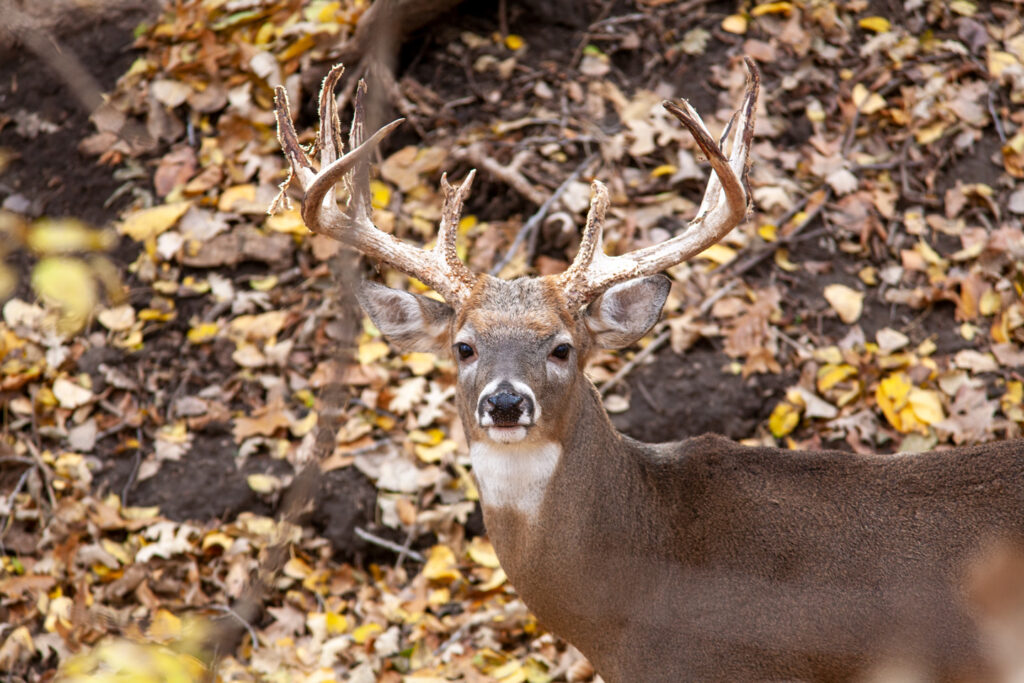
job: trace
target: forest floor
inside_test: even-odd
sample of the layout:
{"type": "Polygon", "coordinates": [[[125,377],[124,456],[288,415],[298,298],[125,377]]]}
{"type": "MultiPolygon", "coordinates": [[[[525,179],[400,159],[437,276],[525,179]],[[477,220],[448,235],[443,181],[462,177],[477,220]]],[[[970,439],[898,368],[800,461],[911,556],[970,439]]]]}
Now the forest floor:
{"type": "MultiPolygon", "coordinates": [[[[361,275],[416,289],[417,285],[307,232],[295,209],[266,215],[286,168],[274,130],[272,86],[286,86],[305,142],[313,140],[318,84],[368,12],[358,0],[263,0],[243,4],[186,0],[162,11],[147,3],[106,0],[27,20],[28,32],[0,36],[0,376],[0,666],[10,680],[201,680],[214,670],[221,680],[476,681],[586,680],[580,656],[533,619],[507,580],[485,535],[463,434],[453,409],[454,367],[449,358],[392,351],[354,305],[350,287],[361,275]],[[63,56],[84,69],[104,97],[62,63],[63,56]]],[[[384,145],[372,189],[377,225],[413,242],[430,241],[441,209],[440,177],[479,172],[459,229],[460,251],[474,270],[513,275],[559,272],[575,252],[594,177],[612,192],[605,247],[619,253],[668,238],[692,219],[709,171],[685,130],[660,107],[662,99],[686,97],[718,135],[743,97],[745,54],[757,61],[763,81],[749,180],[754,200],[747,220],[711,250],[669,271],[674,283],[661,323],[633,349],[597,355],[589,370],[618,429],[647,442],[718,432],[746,443],[867,452],[915,451],[1018,437],[1024,429],[1024,36],[1020,2],[598,0],[550,4],[467,1],[394,44],[392,71],[358,58],[339,86],[347,118],[357,76],[366,75],[373,120],[408,119],[384,145]]]]}

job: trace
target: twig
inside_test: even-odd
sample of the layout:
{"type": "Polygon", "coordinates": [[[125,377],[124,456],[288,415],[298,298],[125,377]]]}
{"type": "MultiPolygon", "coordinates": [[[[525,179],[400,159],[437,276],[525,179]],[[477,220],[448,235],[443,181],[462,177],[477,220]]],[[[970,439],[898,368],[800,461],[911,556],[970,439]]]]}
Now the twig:
{"type": "Polygon", "coordinates": [[[5,517],[3,524],[0,528],[0,553],[6,554],[6,549],[3,543],[3,539],[5,538],[15,511],[14,500],[20,494],[21,490],[25,485],[30,474],[34,469],[29,466],[20,477],[14,489],[8,498],[9,504],[9,510],[5,517]]]}
{"type": "Polygon", "coordinates": [[[222,605],[216,604],[209,607],[232,617],[245,627],[249,634],[252,642],[252,646],[253,650],[259,650],[259,642],[256,631],[251,623],[231,607],[227,605],[222,605]]]}
{"type": "Polygon", "coordinates": [[[715,293],[705,299],[702,303],[699,309],[699,315],[703,316],[707,314],[716,302],[731,292],[737,285],[738,281],[734,278],[726,285],[717,290],[715,293]]]}
{"type": "Polygon", "coordinates": [[[404,562],[405,558],[410,556],[411,548],[412,543],[418,535],[418,525],[414,523],[410,528],[405,540],[401,547],[402,549],[395,561],[395,568],[399,570],[404,562]]]}
{"type": "Polygon", "coordinates": [[[422,563],[426,561],[423,555],[414,550],[408,549],[398,544],[373,534],[359,527],[355,527],[354,531],[357,536],[368,543],[379,546],[397,553],[401,556],[403,554],[416,561],[422,563]]]}
{"type": "Polygon", "coordinates": [[[24,442],[34,460],[35,464],[41,475],[47,492],[47,497],[53,511],[57,507],[56,498],[52,485],[53,474],[42,458],[37,446],[31,440],[25,440],[24,442]]]}
{"type": "Polygon", "coordinates": [[[0,456],[0,465],[7,464],[15,464],[36,465],[35,460],[22,456],[0,456]]]}
{"type": "MultiPolygon", "coordinates": [[[[797,235],[809,225],[816,218],[831,197],[831,189],[826,187],[826,193],[821,202],[787,235],[771,243],[735,266],[728,265],[724,268],[732,276],[737,277],[745,273],[776,252],[779,248],[796,240],[797,235]]],[[[805,207],[807,203],[822,187],[820,187],[805,196],[779,223],[783,225],[805,207]]]]}
{"type": "Polygon", "coordinates": [[[509,32],[507,12],[507,4],[506,0],[499,0],[498,7],[499,32],[503,38],[508,36],[509,32]]]}
{"type": "Polygon", "coordinates": [[[988,91],[987,102],[988,109],[998,136],[1002,145],[1006,145],[1006,137],[1003,125],[1000,117],[999,117],[995,107],[995,91],[990,87],[988,91]]]}
{"type": "Polygon", "coordinates": [[[547,198],[546,193],[535,188],[522,174],[519,169],[528,154],[524,152],[516,155],[511,163],[503,165],[485,154],[483,147],[480,143],[476,143],[457,155],[464,157],[479,168],[510,186],[525,198],[538,206],[543,204],[547,198]]]}
{"type": "MultiPolygon", "coordinates": [[[[551,208],[565,192],[571,184],[577,181],[584,171],[597,158],[597,154],[590,154],[541,205],[538,209],[522,227],[510,245],[504,257],[490,269],[490,275],[495,276],[511,261],[520,245],[527,237],[531,237],[531,245],[534,245],[533,236],[537,233],[539,225],[546,217],[551,208]]],[[[531,246],[530,253],[535,249],[531,246]]]]}
{"type": "Polygon", "coordinates": [[[128,505],[128,496],[134,486],[139,469],[141,465],[142,430],[140,425],[137,429],[137,446],[134,452],[131,470],[122,490],[121,499],[121,503],[124,507],[128,505]]]}
{"type": "Polygon", "coordinates": [[[602,397],[619,383],[638,365],[649,357],[669,341],[671,334],[671,330],[667,329],[659,334],[654,340],[643,349],[636,354],[625,364],[610,378],[599,387],[599,392],[602,397]]]}

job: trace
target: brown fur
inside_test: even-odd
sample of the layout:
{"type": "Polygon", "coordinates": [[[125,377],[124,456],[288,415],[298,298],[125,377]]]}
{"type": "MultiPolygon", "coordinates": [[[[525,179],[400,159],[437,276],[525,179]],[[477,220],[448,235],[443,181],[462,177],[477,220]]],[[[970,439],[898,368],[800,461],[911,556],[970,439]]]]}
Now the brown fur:
{"type": "Polygon", "coordinates": [[[747,448],[713,435],[664,444],[643,444],[616,433],[582,370],[600,329],[621,327],[608,338],[633,339],[661,305],[668,287],[652,280],[646,307],[636,304],[638,289],[621,298],[617,322],[598,303],[583,311],[571,311],[548,279],[504,281],[481,277],[467,304],[448,318],[448,341],[470,333],[476,352],[471,370],[460,365],[457,405],[471,443],[488,438],[473,416],[480,388],[496,377],[514,376],[532,387],[543,413],[526,438],[527,443],[559,442],[564,452],[545,490],[539,513],[533,517],[483,502],[486,526],[510,580],[540,620],[588,656],[606,681],[865,681],[885,670],[912,671],[924,681],[984,681],[1005,674],[989,656],[990,626],[1007,621],[991,604],[991,586],[1022,594],[1004,570],[986,573],[977,566],[995,548],[1024,544],[1024,442],[1016,441],[915,455],[863,456],[839,452],[747,448]],[[569,333],[575,348],[569,374],[545,371],[553,337],[569,333]]]}

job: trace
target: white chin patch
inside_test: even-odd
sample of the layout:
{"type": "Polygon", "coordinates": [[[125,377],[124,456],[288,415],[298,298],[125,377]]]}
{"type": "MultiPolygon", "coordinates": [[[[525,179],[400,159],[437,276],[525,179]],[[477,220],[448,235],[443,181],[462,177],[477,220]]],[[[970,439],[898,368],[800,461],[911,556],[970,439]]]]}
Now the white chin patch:
{"type": "Polygon", "coordinates": [[[526,436],[527,428],[523,426],[517,426],[515,427],[490,427],[487,429],[488,435],[493,441],[500,443],[516,443],[523,440],[526,436]]]}

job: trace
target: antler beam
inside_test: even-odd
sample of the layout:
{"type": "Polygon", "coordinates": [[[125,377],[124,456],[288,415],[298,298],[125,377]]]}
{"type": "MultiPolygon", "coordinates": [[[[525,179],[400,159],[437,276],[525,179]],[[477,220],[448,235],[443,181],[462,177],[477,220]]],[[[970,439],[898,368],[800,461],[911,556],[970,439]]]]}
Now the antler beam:
{"type": "Polygon", "coordinates": [[[278,86],[275,91],[275,111],[279,140],[291,168],[278,196],[270,207],[270,213],[288,204],[286,189],[294,177],[304,190],[301,213],[304,222],[311,231],[333,238],[422,281],[440,294],[452,305],[459,305],[469,294],[477,277],[461,262],[456,253],[455,238],[463,204],[475,174],[471,171],[464,182],[455,189],[442,177],[444,203],[438,237],[434,249],[427,250],[412,246],[377,228],[372,221],[372,210],[369,180],[369,158],[375,149],[404,119],[399,119],[384,126],[364,140],[365,113],[363,103],[366,86],[361,80],[355,93],[353,121],[349,136],[350,151],[343,155],[339,120],[334,90],[344,70],[341,65],[336,65],[325,77],[319,99],[320,126],[311,153],[320,152],[319,171],[315,171],[310,157],[299,143],[291,118],[290,106],[285,88],[278,86]],[[344,211],[338,207],[335,192],[337,182],[343,182],[348,195],[344,211]]]}
{"type": "Polygon", "coordinates": [[[697,215],[682,233],[664,242],[618,256],[608,256],[602,250],[602,232],[609,201],[606,187],[599,181],[593,181],[591,204],[579,251],[571,266],[558,279],[570,301],[583,305],[614,284],[630,279],[654,274],[694,256],[720,240],[745,217],[749,200],[745,180],[760,83],[759,73],[753,61],[745,58],[748,75],[744,102],[727,128],[720,145],[713,139],[698,113],[684,100],[677,102],[665,101],[662,105],[686,127],[708,159],[713,170],[697,215]],[[723,147],[735,123],[730,156],[726,157],[723,147]]]}

